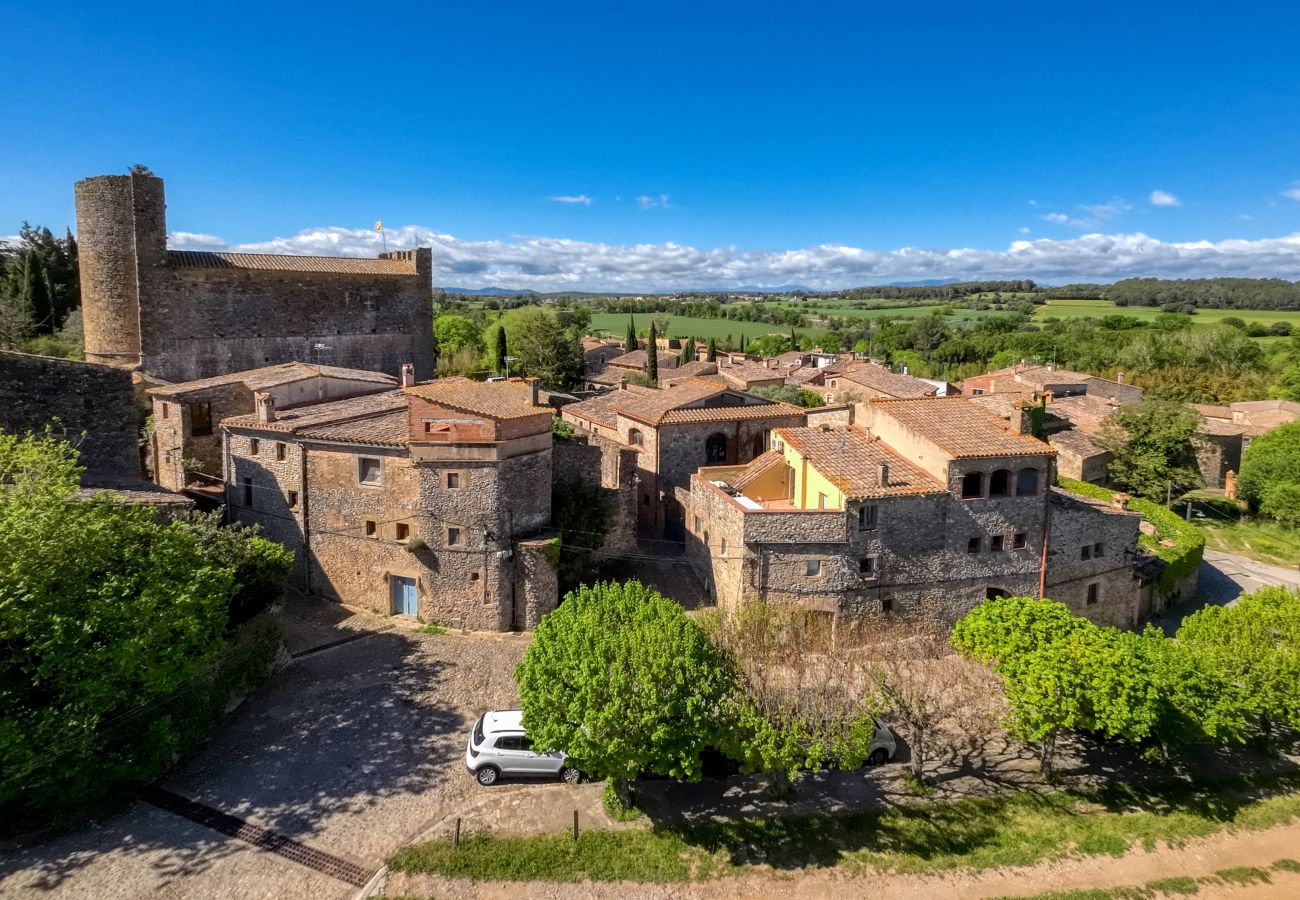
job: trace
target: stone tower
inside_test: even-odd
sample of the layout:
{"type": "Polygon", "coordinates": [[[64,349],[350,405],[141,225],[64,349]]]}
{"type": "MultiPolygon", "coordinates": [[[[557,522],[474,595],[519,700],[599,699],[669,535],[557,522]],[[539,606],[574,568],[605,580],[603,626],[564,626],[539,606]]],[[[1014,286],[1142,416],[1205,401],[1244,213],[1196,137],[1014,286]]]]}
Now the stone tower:
{"type": "Polygon", "coordinates": [[[166,228],[163,180],[148,172],[86,178],[75,185],[77,228],[86,361],[134,369],[141,365],[141,300],[153,268],[166,263],[166,228]]]}

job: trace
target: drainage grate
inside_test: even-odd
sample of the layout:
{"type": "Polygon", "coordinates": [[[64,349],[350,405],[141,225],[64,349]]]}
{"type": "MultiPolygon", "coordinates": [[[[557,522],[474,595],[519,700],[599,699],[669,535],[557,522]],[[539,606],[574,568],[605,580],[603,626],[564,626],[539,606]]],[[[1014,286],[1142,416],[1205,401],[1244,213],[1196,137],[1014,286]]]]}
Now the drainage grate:
{"type": "Polygon", "coordinates": [[[259,848],[356,887],[364,887],[374,873],[352,862],[305,845],[286,836],[243,820],[161,788],[150,786],[143,791],[141,799],[159,808],[259,848]]]}

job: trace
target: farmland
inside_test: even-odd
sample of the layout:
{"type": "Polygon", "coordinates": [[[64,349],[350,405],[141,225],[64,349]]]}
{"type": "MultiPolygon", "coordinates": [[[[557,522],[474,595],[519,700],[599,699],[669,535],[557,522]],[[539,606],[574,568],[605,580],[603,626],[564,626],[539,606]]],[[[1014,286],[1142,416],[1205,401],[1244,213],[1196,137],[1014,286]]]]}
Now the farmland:
{"type": "MultiPolygon", "coordinates": [[[[1151,320],[1162,313],[1160,307],[1132,306],[1119,307],[1109,300],[1051,300],[1036,309],[1035,319],[1040,320],[1053,317],[1062,318],[1102,317],[1116,314],[1130,316],[1145,321],[1151,320]]],[[[1300,311],[1236,309],[1218,309],[1200,308],[1192,319],[1198,325],[1217,324],[1226,318],[1235,317],[1247,323],[1257,322],[1266,325],[1279,321],[1287,321],[1300,330],[1300,311]]]]}

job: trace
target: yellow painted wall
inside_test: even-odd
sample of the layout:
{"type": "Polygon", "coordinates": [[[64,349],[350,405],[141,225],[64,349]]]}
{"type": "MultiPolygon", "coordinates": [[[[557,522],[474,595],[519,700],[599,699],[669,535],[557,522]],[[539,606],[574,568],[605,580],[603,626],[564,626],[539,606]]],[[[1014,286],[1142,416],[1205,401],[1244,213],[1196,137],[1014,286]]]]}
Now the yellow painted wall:
{"type": "Polygon", "coordinates": [[[799,508],[809,510],[818,510],[818,493],[826,494],[826,509],[844,509],[844,498],[840,490],[826,478],[795,449],[788,442],[784,442],[783,454],[787,463],[794,472],[794,489],[793,502],[799,508]]]}

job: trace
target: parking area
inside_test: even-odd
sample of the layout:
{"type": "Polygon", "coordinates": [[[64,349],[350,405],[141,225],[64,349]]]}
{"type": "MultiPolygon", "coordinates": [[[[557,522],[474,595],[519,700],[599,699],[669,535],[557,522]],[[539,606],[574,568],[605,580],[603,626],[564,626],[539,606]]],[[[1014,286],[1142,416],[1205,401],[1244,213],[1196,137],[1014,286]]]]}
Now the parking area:
{"type": "Polygon", "coordinates": [[[229,726],[198,756],[162,782],[151,795],[115,815],[36,846],[7,852],[0,864],[0,893],[6,896],[113,897],[345,897],[356,891],[338,872],[374,872],[394,849],[463,810],[481,828],[511,817],[521,830],[559,831],[579,807],[585,817],[599,814],[599,785],[568,786],[558,783],[506,783],[491,789],[480,788],[463,768],[464,739],[481,711],[518,704],[512,673],[526,647],[526,635],[416,634],[412,623],[386,621],[339,627],[294,625],[290,636],[298,650],[327,647],[296,659],[235,713],[229,726]],[[314,858],[335,873],[331,876],[309,866],[314,858]]]}

